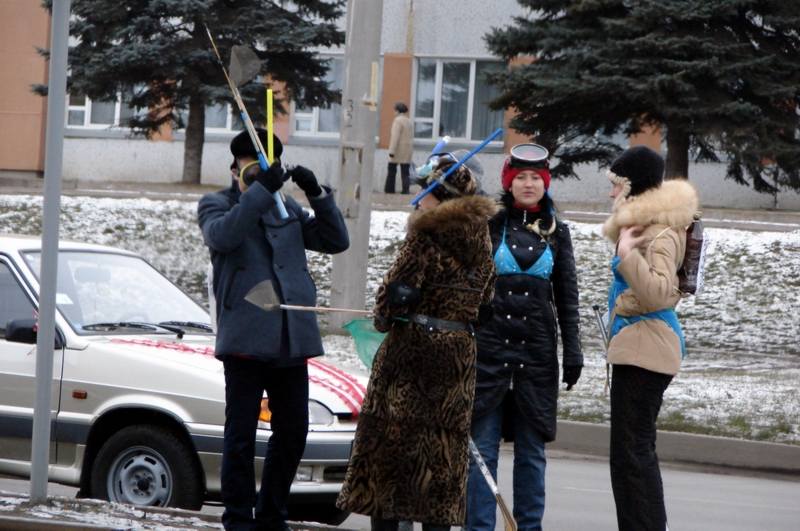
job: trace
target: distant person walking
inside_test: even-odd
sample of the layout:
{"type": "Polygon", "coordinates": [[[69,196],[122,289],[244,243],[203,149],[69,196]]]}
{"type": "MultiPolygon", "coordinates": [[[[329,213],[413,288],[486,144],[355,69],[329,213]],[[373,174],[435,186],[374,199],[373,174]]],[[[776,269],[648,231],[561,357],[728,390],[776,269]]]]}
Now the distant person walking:
{"type": "Polygon", "coordinates": [[[610,196],[614,199],[612,213],[603,226],[603,233],[617,248],[611,264],[613,277],[608,299],[609,329],[608,362],[612,364],[610,467],[619,531],[665,531],[667,521],[661,476],[656,451],[656,423],[665,390],[679,369],[685,345],[675,307],[681,296],[678,286],[677,272],[683,260],[686,246],[686,230],[698,208],[698,198],[695,189],[684,179],[663,181],[664,161],[658,153],[644,146],[636,146],[624,151],[612,164],[608,173],[613,186],[610,196]]]}
{"type": "MultiPolygon", "coordinates": [[[[444,530],[463,524],[466,502],[469,427],[475,382],[475,351],[474,322],[479,319],[480,308],[489,306],[495,281],[487,220],[497,211],[493,199],[476,194],[479,185],[467,167],[462,166],[419,202],[419,210],[409,218],[408,233],[376,296],[375,328],[388,333],[376,355],[361,412],[347,474],[337,505],[344,510],[372,516],[372,530],[397,531],[402,520],[421,522],[423,531],[444,530]]],[[[454,162],[449,160],[440,163],[424,184],[440,177],[454,162]]]]}
{"type": "Polygon", "coordinates": [[[398,102],[393,106],[396,114],[392,124],[388,153],[389,158],[386,182],[384,189],[384,193],[395,193],[395,183],[398,164],[400,167],[402,186],[402,194],[410,194],[410,167],[413,151],[413,138],[412,123],[408,116],[408,108],[405,103],[398,102]]]}

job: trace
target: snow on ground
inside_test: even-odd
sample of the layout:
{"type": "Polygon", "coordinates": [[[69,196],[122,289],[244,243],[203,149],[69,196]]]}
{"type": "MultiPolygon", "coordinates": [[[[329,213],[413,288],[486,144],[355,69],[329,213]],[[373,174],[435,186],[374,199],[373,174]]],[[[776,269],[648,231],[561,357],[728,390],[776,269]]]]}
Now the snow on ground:
{"type": "Polygon", "coordinates": [[[56,526],[61,525],[86,525],[99,526],[105,529],[150,530],[167,531],[224,529],[217,517],[210,518],[205,515],[195,515],[188,511],[154,508],[150,510],[117,503],[85,499],[79,500],[63,497],[51,497],[44,503],[30,504],[27,498],[19,495],[0,492],[0,515],[7,517],[18,517],[43,522],[56,526]]]}
{"type": "MultiPolygon", "coordinates": [[[[708,250],[704,293],[680,303],[679,312],[687,340],[688,355],[683,368],[666,393],[661,419],[661,427],[768,440],[800,443],[800,400],[794,396],[800,365],[800,232],[759,232],[709,228],[705,231],[711,242],[708,250]]],[[[205,282],[208,254],[196,223],[195,202],[75,197],[62,197],[61,238],[118,246],[138,252],[198,300],[206,303],[205,282]]],[[[600,235],[600,224],[570,223],[579,277],[582,335],[586,366],[579,385],[559,400],[562,417],[599,422],[608,420],[608,402],[604,392],[605,367],[598,329],[591,308],[593,304],[604,305],[610,276],[608,266],[612,250],[600,235]]],[[[367,295],[368,307],[404,236],[407,212],[374,211],[371,218],[367,295]]],[[[41,234],[41,198],[29,196],[0,196],[0,233],[41,234]]],[[[328,358],[350,370],[364,372],[349,336],[328,335],[325,339],[328,358]]],[[[319,291],[321,305],[328,302],[331,261],[328,255],[309,253],[310,266],[319,291]]]]}
{"type": "MultiPolygon", "coordinates": [[[[57,496],[50,496],[45,503],[31,504],[25,495],[0,491],[0,516],[7,518],[24,518],[26,521],[17,521],[20,529],[33,529],[31,522],[46,523],[48,529],[62,528],[76,529],[82,526],[97,526],[103,529],[122,529],[134,531],[156,530],[160,531],[211,530],[222,530],[223,526],[218,515],[209,514],[172,508],[142,507],[91,499],[79,499],[57,496]]],[[[311,522],[289,522],[290,529],[297,531],[322,531],[335,528],[311,522]]],[[[7,521],[5,529],[12,523],[7,521]]],[[[44,524],[35,528],[44,528],[44,524]]]]}

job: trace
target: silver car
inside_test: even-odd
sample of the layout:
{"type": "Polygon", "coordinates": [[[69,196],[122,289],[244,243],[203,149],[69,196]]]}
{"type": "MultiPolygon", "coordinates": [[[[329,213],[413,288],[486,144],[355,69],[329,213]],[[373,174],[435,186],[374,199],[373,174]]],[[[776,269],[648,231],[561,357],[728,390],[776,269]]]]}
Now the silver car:
{"type": "MultiPolygon", "coordinates": [[[[213,357],[214,338],[208,313],[137,254],[103,246],[61,242],[59,253],[55,347],[53,351],[52,416],[49,480],[79,487],[79,495],[145,506],[172,506],[197,509],[207,500],[219,499],[224,415],[224,379],[221,363],[213,357]]],[[[38,238],[0,236],[0,473],[27,477],[30,472],[31,435],[35,389],[35,324],[41,252],[38,238]]],[[[358,413],[365,392],[363,380],[315,358],[308,361],[310,388],[310,427],[305,453],[292,487],[290,518],[338,524],[348,516],[334,507],[348,461],[358,413]]],[[[263,455],[270,435],[268,397],[264,397],[257,438],[257,455],[263,455]]],[[[259,479],[262,460],[257,458],[256,471],[259,479]]]]}

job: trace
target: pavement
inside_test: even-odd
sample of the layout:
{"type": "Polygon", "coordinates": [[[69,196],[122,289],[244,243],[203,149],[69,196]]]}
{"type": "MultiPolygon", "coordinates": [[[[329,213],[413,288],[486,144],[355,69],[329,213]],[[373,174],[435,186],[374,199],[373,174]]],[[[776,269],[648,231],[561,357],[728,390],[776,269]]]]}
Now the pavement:
{"type": "MultiPolygon", "coordinates": [[[[31,505],[18,496],[0,492],[0,529],[157,529],[161,526],[177,529],[220,529],[217,518],[210,519],[199,513],[169,509],[134,511],[94,500],[81,500],[51,497],[44,506],[70,507],[69,509],[48,513],[39,506],[31,505]],[[67,513],[80,515],[81,511],[98,511],[110,517],[98,524],[88,523],[84,520],[64,517],[67,513]]],[[[794,481],[800,481],[800,445],[788,445],[673,432],[658,432],[658,453],[662,461],[690,467],[699,467],[726,473],[765,474],[775,475],[794,481]]],[[[62,194],[74,196],[130,198],[196,201],[205,193],[220,188],[215,186],[155,183],[105,183],[77,181],[62,183],[62,194]]],[[[706,226],[758,231],[800,231],[800,211],[707,208],[702,212],[706,226]]],[[[558,440],[547,447],[548,451],[561,452],[565,456],[608,456],[609,426],[605,425],[561,420],[558,429],[558,440]]],[[[604,198],[599,203],[558,203],[559,210],[566,219],[583,222],[600,222],[608,216],[609,202],[604,198]]],[[[43,179],[6,175],[0,175],[0,195],[11,194],[41,195],[43,179]]],[[[410,210],[411,195],[373,193],[371,200],[375,210],[410,210]]],[[[293,523],[292,529],[331,529],[322,526],[293,523]]]]}

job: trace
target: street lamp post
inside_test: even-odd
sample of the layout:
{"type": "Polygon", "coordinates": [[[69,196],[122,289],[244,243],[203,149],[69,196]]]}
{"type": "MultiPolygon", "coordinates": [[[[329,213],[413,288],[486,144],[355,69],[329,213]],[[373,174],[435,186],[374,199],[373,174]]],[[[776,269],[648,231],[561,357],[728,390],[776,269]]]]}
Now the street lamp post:
{"type": "Polygon", "coordinates": [[[31,475],[30,500],[35,503],[44,502],[47,497],[51,411],[51,395],[53,371],[53,356],[55,333],[55,308],[58,255],[59,222],[65,113],[67,64],[70,0],[54,0],[52,5],[50,54],[49,59],[44,185],[43,223],[38,320],[38,330],[36,352],[36,394],[34,408],[31,459],[31,475]]]}

